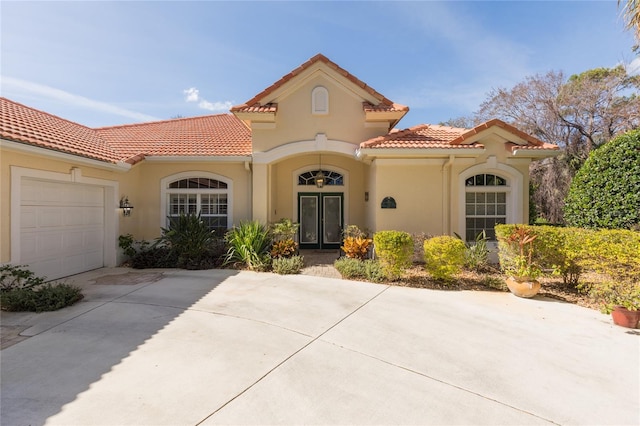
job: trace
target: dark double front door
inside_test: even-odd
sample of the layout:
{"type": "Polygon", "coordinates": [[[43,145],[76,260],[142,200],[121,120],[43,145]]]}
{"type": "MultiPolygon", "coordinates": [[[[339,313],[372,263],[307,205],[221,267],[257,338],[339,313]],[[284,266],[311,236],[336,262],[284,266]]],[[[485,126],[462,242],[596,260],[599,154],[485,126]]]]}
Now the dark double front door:
{"type": "Polygon", "coordinates": [[[340,247],[342,240],[343,212],[343,193],[298,193],[298,216],[300,225],[299,236],[300,249],[332,249],[340,247]]]}

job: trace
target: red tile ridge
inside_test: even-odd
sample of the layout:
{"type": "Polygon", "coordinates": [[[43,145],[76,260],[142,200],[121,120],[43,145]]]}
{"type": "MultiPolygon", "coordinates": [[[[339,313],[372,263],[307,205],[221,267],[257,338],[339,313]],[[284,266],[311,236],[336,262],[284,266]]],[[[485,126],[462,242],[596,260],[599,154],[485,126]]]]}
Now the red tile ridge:
{"type": "Polygon", "coordinates": [[[473,128],[468,130],[450,143],[454,145],[462,144],[466,140],[477,134],[494,126],[502,128],[516,135],[535,147],[544,147],[544,149],[559,149],[558,145],[546,144],[542,141],[499,119],[493,119],[477,125],[473,128]]]}
{"type": "Polygon", "coordinates": [[[258,104],[260,100],[272,93],[277,89],[293,78],[318,62],[322,62],[342,75],[350,81],[363,89],[380,101],[384,105],[393,105],[393,102],[388,99],[381,94],[353,75],[333,62],[321,53],[319,53],[290,72],[246,102],[232,107],[229,111],[233,112],[242,111],[246,108],[253,105],[258,104]]]}

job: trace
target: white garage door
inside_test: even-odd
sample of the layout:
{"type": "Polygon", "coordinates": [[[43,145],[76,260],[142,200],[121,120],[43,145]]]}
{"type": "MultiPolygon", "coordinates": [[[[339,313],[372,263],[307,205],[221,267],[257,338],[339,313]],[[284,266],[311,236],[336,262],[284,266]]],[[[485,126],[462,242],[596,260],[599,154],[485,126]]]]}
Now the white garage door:
{"type": "Polygon", "coordinates": [[[50,280],[102,267],[104,263],[103,247],[104,243],[104,191],[103,187],[45,181],[23,178],[21,182],[20,249],[20,264],[27,264],[36,275],[45,276],[50,280]]]}

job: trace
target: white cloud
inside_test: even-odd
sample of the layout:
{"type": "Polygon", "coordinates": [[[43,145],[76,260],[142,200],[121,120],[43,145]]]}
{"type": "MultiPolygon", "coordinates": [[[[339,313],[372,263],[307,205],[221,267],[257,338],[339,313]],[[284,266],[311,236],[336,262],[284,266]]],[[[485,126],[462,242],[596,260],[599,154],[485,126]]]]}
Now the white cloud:
{"type": "Polygon", "coordinates": [[[186,89],[182,92],[186,95],[185,101],[186,99],[186,102],[197,102],[199,98],[199,90],[193,87],[192,88],[186,89]]]}
{"type": "Polygon", "coordinates": [[[218,112],[227,112],[234,104],[230,101],[219,101],[211,102],[207,100],[200,97],[198,88],[193,87],[183,90],[183,92],[186,95],[185,100],[187,102],[198,102],[198,107],[209,111],[218,112]]]}
{"type": "Polygon", "coordinates": [[[76,107],[80,107],[125,117],[139,121],[156,121],[161,119],[156,117],[142,113],[125,109],[114,105],[94,100],[58,89],[48,86],[28,81],[6,76],[0,76],[0,83],[2,88],[2,92],[11,92],[19,94],[33,94],[54,100],[61,101],[76,107]]]}
{"type": "Polygon", "coordinates": [[[205,100],[201,100],[198,105],[200,108],[212,111],[227,111],[233,106],[232,102],[228,101],[220,102],[213,102],[213,103],[205,100]]]}

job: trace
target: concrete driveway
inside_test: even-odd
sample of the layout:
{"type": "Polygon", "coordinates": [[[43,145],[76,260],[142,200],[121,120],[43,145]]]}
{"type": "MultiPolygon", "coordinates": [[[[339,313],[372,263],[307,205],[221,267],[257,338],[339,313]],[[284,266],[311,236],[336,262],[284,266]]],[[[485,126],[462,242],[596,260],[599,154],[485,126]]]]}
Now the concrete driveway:
{"type": "Polygon", "coordinates": [[[23,325],[29,338],[1,351],[1,425],[127,425],[292,424],[640,424],[640,336],[638,331],[613,326],[609,317],[591,310],[543,298],[528,300],[497,292],[449,292],[397,287],[306,276],[290,276],[223,270],[201,271],[132,271],[124,269],[103,269],[73,277],[71,281],[85,288],[85,301],[53,314],[2,313],[2,326],[23,325]]]}

